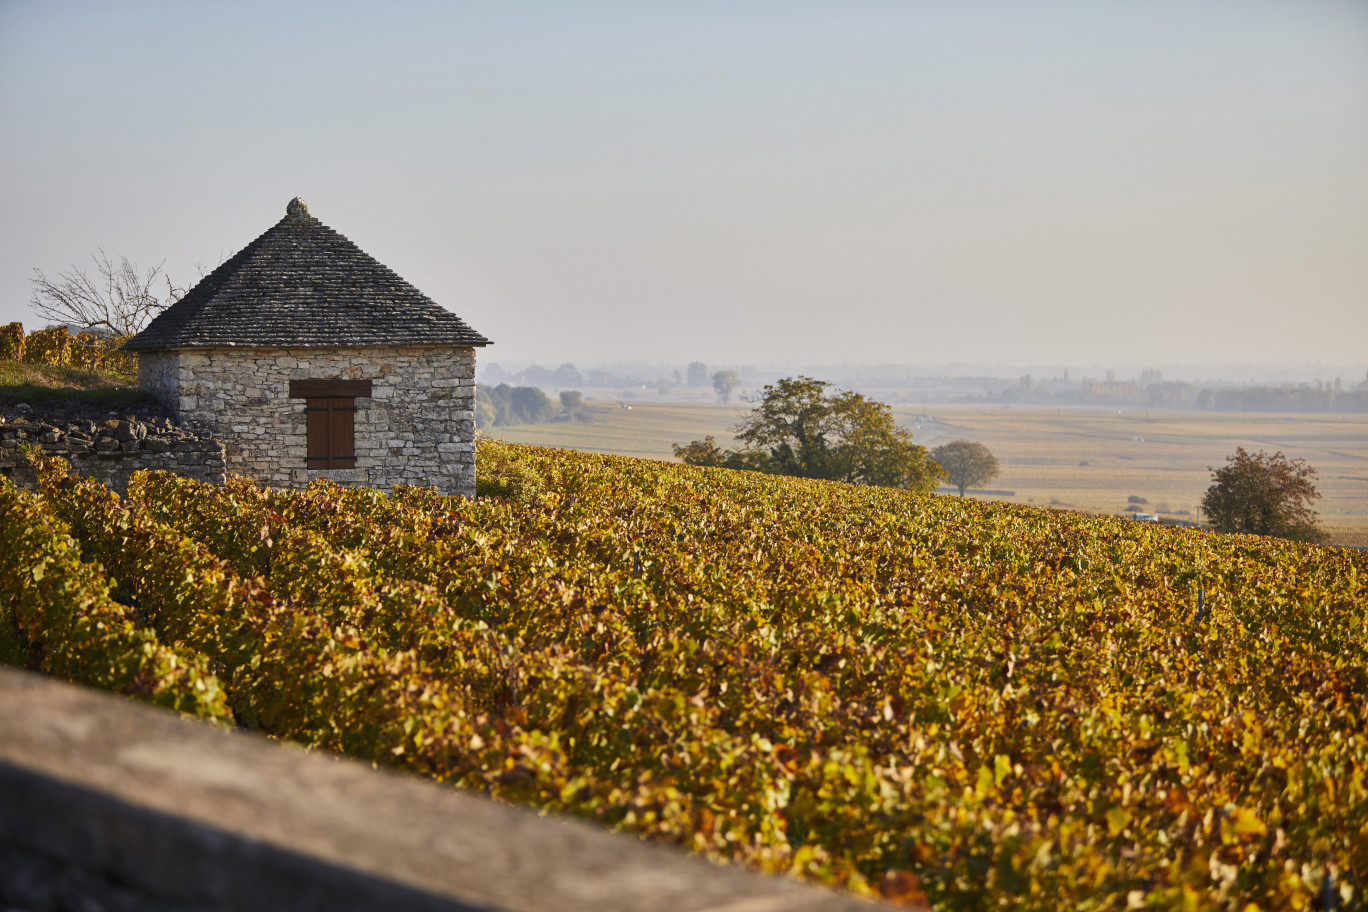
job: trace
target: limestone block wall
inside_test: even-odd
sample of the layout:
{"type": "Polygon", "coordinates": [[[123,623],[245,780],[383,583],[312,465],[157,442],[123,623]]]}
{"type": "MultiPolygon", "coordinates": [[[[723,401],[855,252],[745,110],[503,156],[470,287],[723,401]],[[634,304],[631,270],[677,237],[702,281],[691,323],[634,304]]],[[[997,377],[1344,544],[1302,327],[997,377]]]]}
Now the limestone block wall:
{"type": "Polygon", "coordinates": [[[138,353],[138,384],[140,388],[152,392],[161,402],[171,405],[178,393],[176,384],[179,378],[177,354],[173,352],[158,351],[138,353]]]}
{"type": "Polygon", "coordinates": [[[320,477],[387,490],[398,484],[429,485],[444,494],[475,495],[474,425],[475,365],[473,348],[448,346],[398,346],[326,349],[193,349],[139,353],[139,384],[163,401],[181,422],[207,430],[225,443],[227,470],[273,486],[298,488],[320,477]],[[372,396],[355,399],[355,469],[314,470],[306,467],[307,443],[305,400],[289,398],[290,380],[372,380],[372,396]]]}

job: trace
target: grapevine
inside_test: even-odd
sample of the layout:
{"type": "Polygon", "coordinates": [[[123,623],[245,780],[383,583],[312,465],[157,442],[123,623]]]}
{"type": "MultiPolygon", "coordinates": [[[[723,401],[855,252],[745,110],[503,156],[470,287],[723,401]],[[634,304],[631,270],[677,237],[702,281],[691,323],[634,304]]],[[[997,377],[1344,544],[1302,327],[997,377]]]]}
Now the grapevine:
{"type": "Polygon", "coordinates": [[[129,693],[138,673],[164,705],[238,724],[689,848],[710,857],[940,909],[1081,908],[1301,909],[1360,906],[1368,864],[1368,560],[1358,552],[901,491],[482,442],[477,459],[484,497],[462,500],[402,486],[391,495],[321,481],[300,492],[261,489],[239,478],[217,487],[162,474],[136,475],[126,501],[47,464],[40,497],[0,487],[5,560],[20,568],[48,555],[112,619],[99,654],[148,655],[141,665],[62,664],[58,652],[92,654],[59,599],[7,565],[0,587],[5,659],[129,693]],[[219,699],[190,699],[169,658],[215,688],[219,699]]]}

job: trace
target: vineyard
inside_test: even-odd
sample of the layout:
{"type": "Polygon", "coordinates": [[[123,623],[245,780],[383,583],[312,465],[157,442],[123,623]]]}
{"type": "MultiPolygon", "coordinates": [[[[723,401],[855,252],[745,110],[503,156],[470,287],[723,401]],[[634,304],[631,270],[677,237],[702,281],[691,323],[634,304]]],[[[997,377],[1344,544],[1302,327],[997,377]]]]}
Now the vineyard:
{"type": "Polygon", "coordinates": [[[66,326],[56,326],[26,334],[21,323],[16,322],[0,326],[0,361],[17,361],[53,367],[69,367],[136,376],[137,368],[135,360],[129,355],[117,350],[126,337],[107,335],[88,330],[72,336],[66,326]]]}
{"type": "Polygon", "coordinates": [[[319,482],[301,493],[260,489],[240,479],[218,488],[163,474],[136,475],[126,501],[46,461],[36,495],[0,481],[0,660],[560,813],[729,861],[932,909],[1362,909],[1368,867],[1368,554],[1031,508],[482,441],[478,455],[481,497],[461,501],[406,487],[391,495],[319,482]]]}

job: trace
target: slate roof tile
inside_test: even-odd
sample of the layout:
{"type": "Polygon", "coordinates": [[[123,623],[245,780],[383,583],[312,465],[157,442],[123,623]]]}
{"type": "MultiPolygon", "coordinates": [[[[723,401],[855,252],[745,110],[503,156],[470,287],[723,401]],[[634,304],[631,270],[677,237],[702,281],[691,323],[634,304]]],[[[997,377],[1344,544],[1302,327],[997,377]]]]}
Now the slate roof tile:
{"type": "Polygon", "coordinates": [[[286,217],[217,268],[122,347],[130,351],[191,347],[313,347],[421,345],[485,346],[491,342],[340,234],[311,215],[298,197],[289,204],[286,217]]]}

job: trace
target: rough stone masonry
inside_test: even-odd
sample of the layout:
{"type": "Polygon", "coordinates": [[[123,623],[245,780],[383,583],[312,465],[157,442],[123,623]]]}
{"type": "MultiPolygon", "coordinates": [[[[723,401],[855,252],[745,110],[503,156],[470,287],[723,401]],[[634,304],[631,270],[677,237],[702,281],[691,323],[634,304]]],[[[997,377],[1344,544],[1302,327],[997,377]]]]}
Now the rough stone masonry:
{"type": "Polygon", "coordinates": [[[474,495],[475,479],[474,410],[474,350],[441,346],[368,347],[326,349],[232,348],[140,352],[138,386],[153,392],[181,422],[206,430],[224,441],[227,470],[278,487],[301,487],[317,477],[389,490],[396,484],[431,485],[444,494],[474,495]],[[307,427],[303,399],[289,398],[289,381],[323,377],[372,381],[372,394],[355,399],[355,469],[306,469],[307,427]]]}
{"type": "Polygon", "coordinates": [[[208,434],[174,426],[164,418],[141,420],[133,416],[105,420],[44,418],[23,405],[11,417],[0,415],[0,473],[22,487],[35,488],[36,476],[28,461],[29,453],[66,458],[75,473],[94,478],[124,496],[132,474],[139,470],[162,470],[203,481],[221,484],[225,476],[224,444],[208,434]]]}

